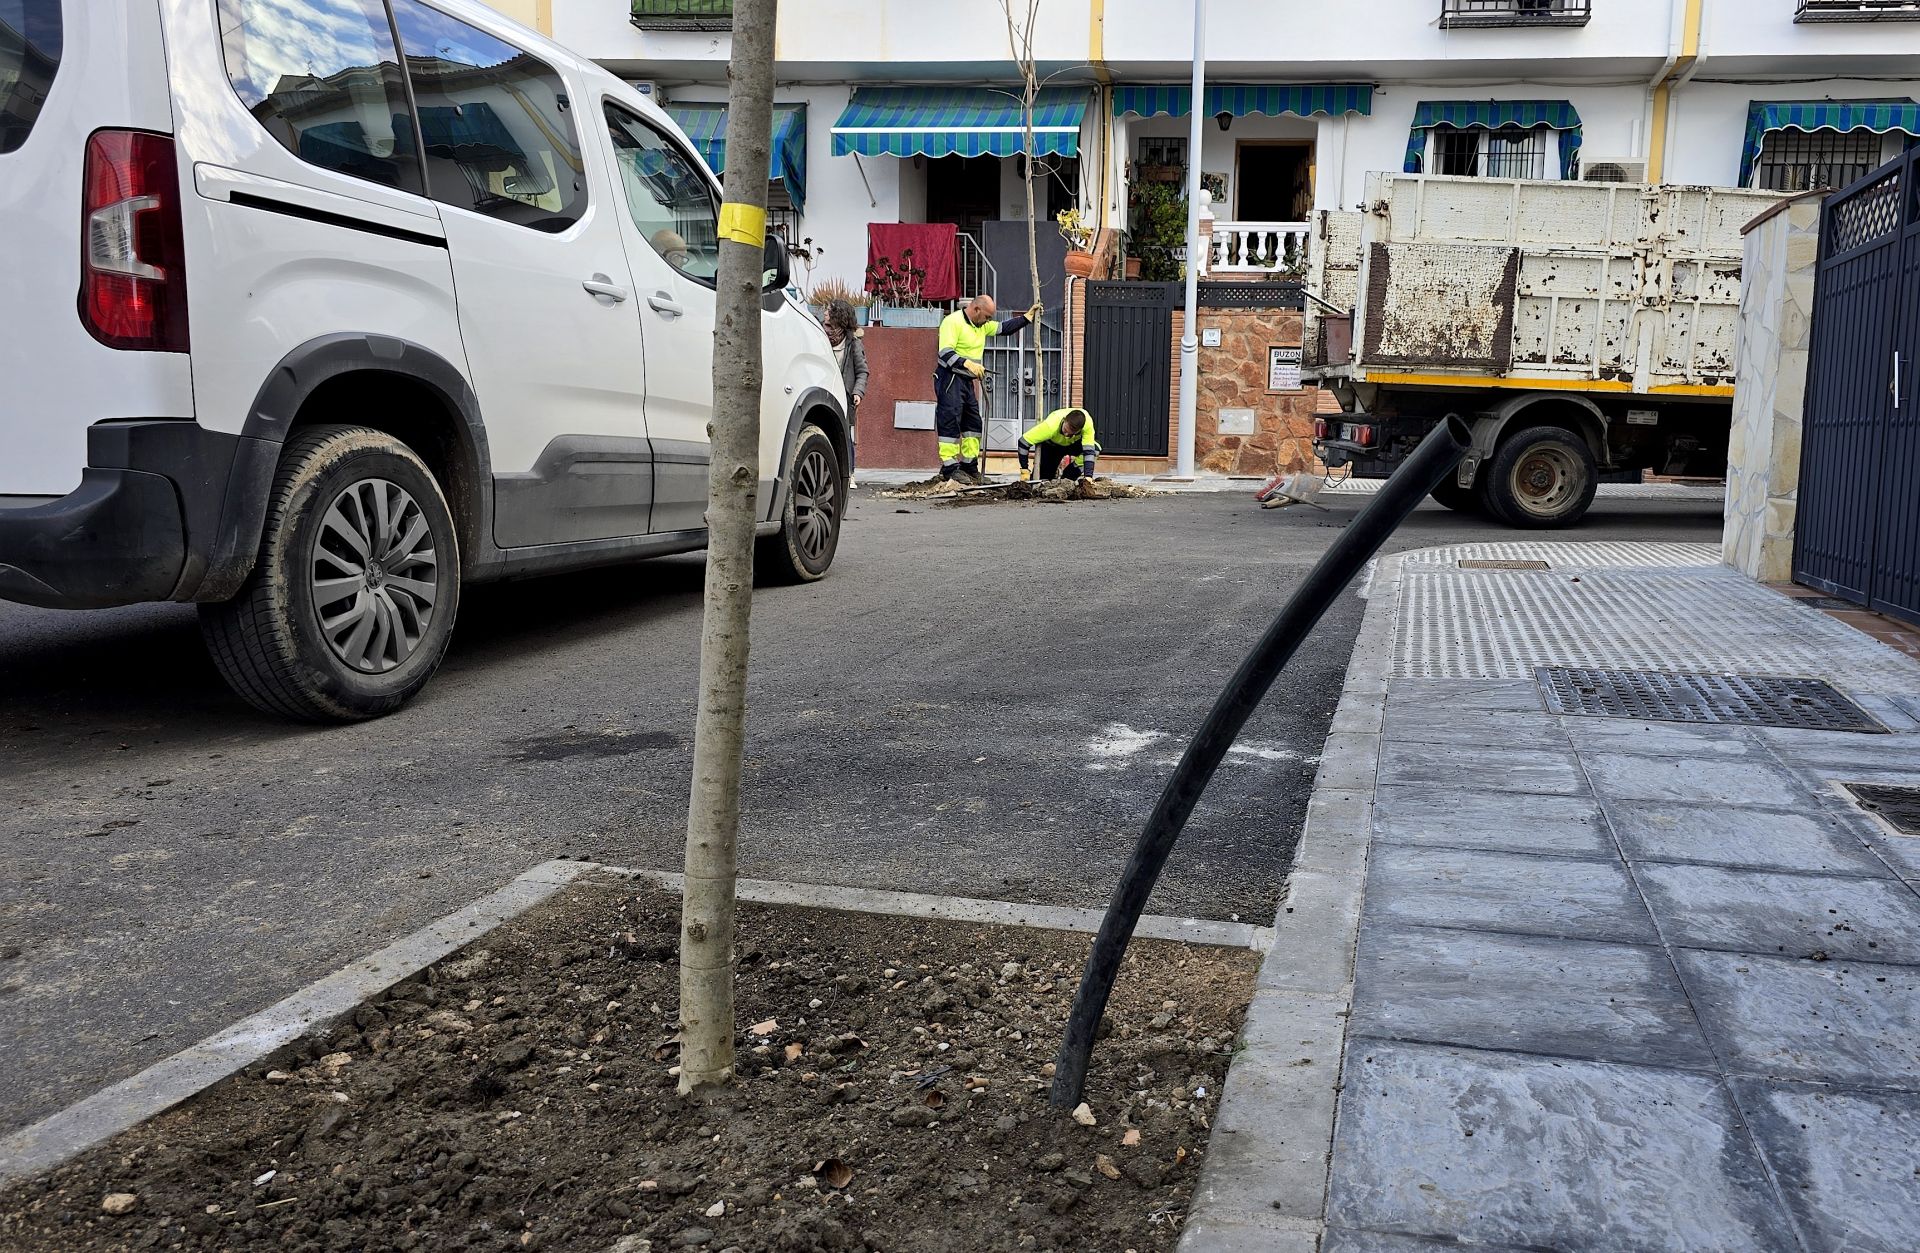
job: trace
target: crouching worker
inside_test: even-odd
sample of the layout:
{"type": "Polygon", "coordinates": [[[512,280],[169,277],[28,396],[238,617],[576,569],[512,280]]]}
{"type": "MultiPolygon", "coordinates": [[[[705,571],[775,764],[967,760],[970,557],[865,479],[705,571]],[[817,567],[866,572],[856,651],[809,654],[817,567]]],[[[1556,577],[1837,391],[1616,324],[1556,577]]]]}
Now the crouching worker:
{"type": "Polygon", "coordinates": [[[1039,454],[1039,479],[1048,480],[1059,477],[1071,480],[1094,477],[1099,448],[1091,415],[1085,409],[1073,407],[1055,410],[1021,437],[1017,447],[1019,462],[1024,478],[1031,467],[1031,458],[1037,447],[1039,454]]]}

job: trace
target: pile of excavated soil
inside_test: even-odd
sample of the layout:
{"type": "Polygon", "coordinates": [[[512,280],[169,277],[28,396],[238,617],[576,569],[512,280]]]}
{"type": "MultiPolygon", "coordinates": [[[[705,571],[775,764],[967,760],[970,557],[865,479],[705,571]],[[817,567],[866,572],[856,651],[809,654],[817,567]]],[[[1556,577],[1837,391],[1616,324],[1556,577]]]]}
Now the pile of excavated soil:
{"type": "Polygon", "coordinates": [[[1047,1076],[1089,940],[1079,935],[800,909],[742,906],[739,925],[738,1083],[691,1099],[676,1095],[677,896],[604,881],[575,888],[316,1035],[50,1174],[0,1193],[0,1247],[21,1253],[160,1248],[302,1253],[360,1250],[772,1251],[1168,1250],[1176,1243],[1257,962],[1251,952],[1137,941],[1120,978],[1079,1119],[1054,1112],[1046,1102],[1047,1076]]]}
{"type": "Polygon", "coordinates": [[[1137,499],[1158,496],[1159,492],[1106,479],[989,482],[978,486],[963,486],[937,476],[924,481],[878,492],[879,498],[895,500],[930,500],[937,504],[960,506],[1014,501],[1054,503],[1116,499],[1137,499]]]}

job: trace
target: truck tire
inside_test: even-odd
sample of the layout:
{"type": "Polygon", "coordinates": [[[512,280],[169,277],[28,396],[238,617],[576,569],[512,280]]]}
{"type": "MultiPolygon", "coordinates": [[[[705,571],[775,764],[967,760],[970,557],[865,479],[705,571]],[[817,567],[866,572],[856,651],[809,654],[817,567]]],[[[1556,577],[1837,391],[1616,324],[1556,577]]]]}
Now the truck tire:
{"type": "Polygon", "coordinates": [[[1474,488],[1462,488],[1458,486],[1457,477],[1450,475],[1431,491],[1431,498],[1437,503],[1452,511],[1463,513],[1481,513],[1482,505],[1474,488]]]}
{"type": "Polygon", "coordinates": [[[1589,510],[1597,488],[1597,466],[1582,436],[1561,428],[1545,426],[1524,429],[1503,440],[1484,472],[1485,496],[1490,513],[1512,526],[1528,529],[1550,529],[1574,525],[1589,510]]]}
{"type": "Polygon", "coordinates": [[[424,463],[403,442],[368,428],[331,425],[302,429],[285,445],[277,468],[255,569],[234,599],[200,607],[202,633],[218,671],[241,697],[264,712],[302,721],[345,722],[385,715],[407,702],[431,677],[446,654],[460,600],[460,563],[456,531],[441,489],[424,463]]]}
{"type": "Polygon", "coordinates": [[[783,477],[788,486],[782,503],[779,532],[759,540],[754,567],[763,582],[791,584],[817,581],[829,571],[836,552],[846,505],[846,483],[833,442],[819,426],[809,423],[801,427],[783,477]]]}

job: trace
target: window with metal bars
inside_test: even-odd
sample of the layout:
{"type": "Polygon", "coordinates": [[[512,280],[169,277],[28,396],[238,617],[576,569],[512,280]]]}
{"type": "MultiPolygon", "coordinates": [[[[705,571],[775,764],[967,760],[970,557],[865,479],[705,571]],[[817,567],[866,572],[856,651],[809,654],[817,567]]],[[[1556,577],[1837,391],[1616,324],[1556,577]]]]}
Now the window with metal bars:
{"type": "Polygon", "coordinates": [[[1552,130],[1548,127],[1523,128],[1515,126],[1497,128],[1440,126],[1434,129],[1430,146],[1429,172],[1446,175],[1540,180],[1548,177],[1552,130]]]}
{"type": "Polygon", "coordinates": [[[1780,130],[1766,133],[1754,168],[1753,187],[1760,189],[1787,192],[1799,192],[1823,187],[1844,188],[1878,167],[1882,161],[1883,139],[1879,134],[1868,131],[1849,132],[1780,130]]]}

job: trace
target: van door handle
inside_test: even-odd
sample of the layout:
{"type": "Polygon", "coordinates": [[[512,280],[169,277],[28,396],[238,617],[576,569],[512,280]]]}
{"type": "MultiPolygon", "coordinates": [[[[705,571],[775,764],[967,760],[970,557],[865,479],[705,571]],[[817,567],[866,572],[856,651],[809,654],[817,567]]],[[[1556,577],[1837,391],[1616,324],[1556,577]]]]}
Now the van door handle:
{"type": "Polygon", "coordinates": [[[664,291],[659,291],[648,297],[648,303],[651,309],[668,317],[679,317],[684,311],[680,304],[673,300],[670,294],[664,291]]]}
{"type": "Polygon", "coordinates": [[[628,288],[614,284],[605,273],[596,273],[589,279],[582,282],[583,289],[590,294],[599,297],[605,297],[616,303],[624,302],[629,298],[630,292],[628,288]]]}

